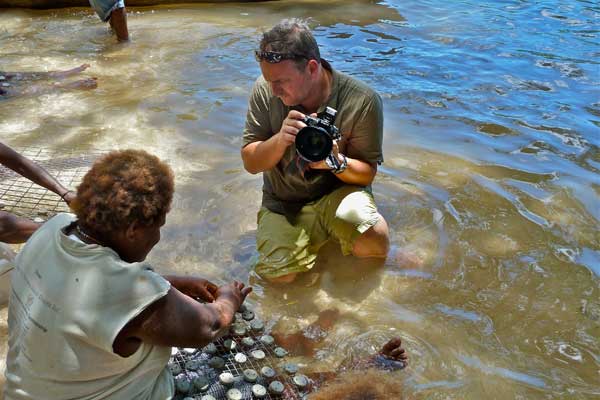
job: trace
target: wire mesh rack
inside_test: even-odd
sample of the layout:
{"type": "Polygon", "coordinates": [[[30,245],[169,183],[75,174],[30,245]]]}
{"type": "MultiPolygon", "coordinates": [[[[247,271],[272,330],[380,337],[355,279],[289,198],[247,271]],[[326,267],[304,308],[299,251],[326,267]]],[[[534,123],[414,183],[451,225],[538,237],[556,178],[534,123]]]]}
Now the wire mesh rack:
{"type": "MultiPolygon", "coordinates": [[[[41,222],[48,219],[58,213],[69,211],[68,207],[59,196],[34,183],[11,170],[0,165],[0,210],[41,222]]],[[[83,155],[72,151],[28,147],[26,148],[15,148],[16,151],[44,168],[62,184],[67,188],[74,189],[97,158],[106,152],[98,150],[88,151],[83,155]]]]}
{"type": "MultiPolygon", "coordinates": [[[[203,399],[228,400],[250,400],[257,399],[280,400],[302,400],[307,398],[310,381],[307,377],[297,372],[297,365],[286,360],[287,352],[272,341],[272,337],[251,323],[243,313],[237,313],[235,322],[232,326],[229,334],[201,349],[187,348],[174,348],[168,365],[175,380],[177,400],[199,400],[203,399]],[[279,382],[280,394],[273,391],[274,382],[279,382]],[[222,378],[226,378],[229,372],[229,382],[222,378]],[[263,373],[270,368],[270,374],[263,373]]],[[[263,324],[257,318],[253,324],[263,324]]]]}

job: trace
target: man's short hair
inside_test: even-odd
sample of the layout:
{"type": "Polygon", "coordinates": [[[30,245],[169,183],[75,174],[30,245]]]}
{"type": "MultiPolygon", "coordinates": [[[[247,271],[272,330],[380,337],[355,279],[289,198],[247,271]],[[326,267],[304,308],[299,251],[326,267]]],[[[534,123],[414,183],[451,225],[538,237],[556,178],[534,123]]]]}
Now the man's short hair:
{"type": "Polygon", "coordinates": [[[295,60],[296,66],[300,69],[304,68],[309,60],[313,59],[320,63],[320,54],[318,45],[308,25],[307,21],[297,18],[292,18],[288,19],[284,19],[268,31],[263,33],[260,43],[260,50],[288,54],[294,54],[306,58],[299,58],[295,60]]]}

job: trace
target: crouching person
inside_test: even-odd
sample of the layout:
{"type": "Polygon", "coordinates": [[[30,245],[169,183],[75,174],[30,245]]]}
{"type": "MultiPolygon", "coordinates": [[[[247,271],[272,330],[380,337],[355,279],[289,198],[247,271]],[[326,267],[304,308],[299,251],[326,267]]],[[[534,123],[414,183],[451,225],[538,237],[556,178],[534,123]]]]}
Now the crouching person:
{"type": "Polygon", "coordinates": [[[76,215],[60,214],[50,220],[34,233],[16,259],[9,305],[9,340],[5,392],[6,400],[24,399],[171,399],[174,394],[174,381],[167,367],[172,346],[202,347],[225,333],[239,307],[252,289],[236,282],[219,287],[203,279],[159,275],[143,262],[150,251],[160,241],[160,231],[171,203],[174,187],[172,170],[156,157],[142,151],[129,150],[110,153],[97,161],[83,179],[72,207],[76,215]]]}

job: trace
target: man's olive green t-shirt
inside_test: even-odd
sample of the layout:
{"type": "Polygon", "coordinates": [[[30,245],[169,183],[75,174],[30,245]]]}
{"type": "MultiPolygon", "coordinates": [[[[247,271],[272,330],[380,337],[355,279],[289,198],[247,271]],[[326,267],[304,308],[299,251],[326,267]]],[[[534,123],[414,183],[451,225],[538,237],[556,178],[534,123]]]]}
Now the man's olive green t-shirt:
{"type": "MultiPolygon", "coordinates": [[[[380,96],[365,84],[356,79],[332,69],[328,61],[322,60],[322,65],[332,73],[332,89],[328,101],[320,106],[318,113],[322,112],[327,106],[337,110],[335,124],[343,137],[338,142],[340,152],[348,157],[368,162],[374,164],[382,162],[383,119],[382,102],[380,96]]],[[[263,194],[262,205],[273,212],[290,216],[294,215],[306,204],[321,197],[344,184],[332,172],[324,170],[313,170],[308,167],[306,162],[297,156],[295,145],[291,144],[287,149],[281,160],[271,169],[263,172],[263,194]]],[[[292,109],[307,113],[301,106],[287,106],[277,97],[273,95],[269,84],[262,76],[257,79],[250,98],[243,138],[243,147],[257,141],[264,141],[279,132],[284,120],[292,109]]]]}

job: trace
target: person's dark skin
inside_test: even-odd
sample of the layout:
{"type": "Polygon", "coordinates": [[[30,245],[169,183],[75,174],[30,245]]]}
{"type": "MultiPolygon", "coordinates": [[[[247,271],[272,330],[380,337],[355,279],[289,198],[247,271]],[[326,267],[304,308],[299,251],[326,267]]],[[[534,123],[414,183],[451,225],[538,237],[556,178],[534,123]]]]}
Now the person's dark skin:
{"type": "MultiPolygon", "coordinates": [[[[43,168],[20,154],[4,144],[0,143],[0,164],[12,170],[39,185],[55,193],[59,196],[69,205],[75,197],[75,193],[62,185],[43,168]]],[[[16,216],[7,212],[0,211],[0,241],[7,243],[15,244],[25,242],[41,225],[28,219],[16,216]]]]}
{"type": "MultiPolygon", "coordinates": [[[[310,357],[314,355],[316,346],[322,342],[325,336],[320,332],[326,332],[330,330],[339,318],[340,314],[338,310],[334,308],[325,310],[319,313],[317,320],[308,326],[306,329],[289,334],[285,334],[274,332],[272,334],[276,342],[294,355],[310,357]]],[[[383,356],[392,361],[398,361],[407,362],[407,356],[405,351],[401,346],[401,339],[397,338],[392,338],[386,343],[378,353],[366,359],[359,360],[356,364],[350,367],[368,368],[379,356],[383,356]]]]}
{"type": "Polygon", "coordinates": [[[6,84],[0,86],[0,99],[5,98],[13,98],[19,96],[41,95],[41,94],[72,90],[82,90],[95,89],[98,85],[96,77],[86,78],[68,82],[62,82],[62,80],[80,73],[91,66],[88,64],[83,64],[79,66],[68,70],[49,71],[15,72],[0,71],[0,83],[6,84]],[[50,80],[49,82],[44,80],[50,80]]]}
{"type": "Polygon", "coordinates": [[[119,42],[125,42],[129,40],[129,37],[127,23],[127,18],[126,7],[122,7],[114,10],[111,14],[109,21],[111,27],[115,33],[119,42]]]}
{"type": "Polygon", "coordinates": [[[0,76],[4,77],[4,80],[13,80],[17,81],[24,80],[29,80],[46,79],[50,78],[60,80],[68,77],[82,72],[91,66],[86,63],[74,68],[68,70],[46,71],[22,72],[18,72],[0,71],[0,76]]]}
{"type": "MultiPolygon", "coordinates": [[[[311,385],[309,391],[315,391],[325,383],[334,379],[344,370],[362,370],[370,368],[376,368],[386,370],[395,370],[405,368],[408,364],[408,356],[399,337],[393,337],[377,353],[365,358],[354,361],[349,365],[342,365],[337,371],[316,372],[307,375],[311,380],[311,385]]],[[[310,357],[314,356],[317,345],[321,343],[325,336],[317,333],[329,331],[336,322],[340,315],[339,310],[335,309],[328,309],[320,312],[317,320],[302,331],[295,332],[290,334],[272,333],[276,343],[288,350],[292,355],[310,357]],[[305,332],[311,334],[306,336],[305,332]]],[[[295,390],[287,388],[286,395],[288,399],[296,399],[295,390]]]]}
{"type": "MultiPolygon", "coordinates": [[[[113,343],[113,352],[125,358],[135,353],[143,342],[161,346],[192,347],[202,347],[215,340],[227,332],[236,312],[252,289],[237,281],[220,287],[204,279],[193,277],[164,276],[171,284],[171,288],[165,296],[153,303],[127,324],[118,334],[113,343]]],[[[108,247],[117,252],[121,259],[130,263],[143,261],[160,239],[160,228],[165,224],[165,215],[155,226],[144,226],[134,222],[123,230],[102,234],[81,226],[77,229],[77,222],[65,228],[65,234],[74,234],[87,243],[108,247]]]]}
{"type": "Polygon", "coordinates": [[[28,219],[17,216],[8,212],[0,211],[0,242],[11,244],[17,244],[26,242],[29,238],[41,225],[28,219]]]}
{"type": "MultiPolygon", "coordinates": [[[[405,368],[408,364],[408,356],[402,345],[401,339],[395,336],[382,346],[379,352],[364,359],[359,360],[350,365],[344,366],[335,371],[317,372],[307,374],[309,381],[308,392],[316,392],[325,384],[335,380],[340,373],[347,371],[355,371],[373,368],[389,371],[401,369],[405,368]]],[[[286,399],[293,400],[300,399],[296,394],[296,390],[287,386],[284,395],[286,399]]]]}

